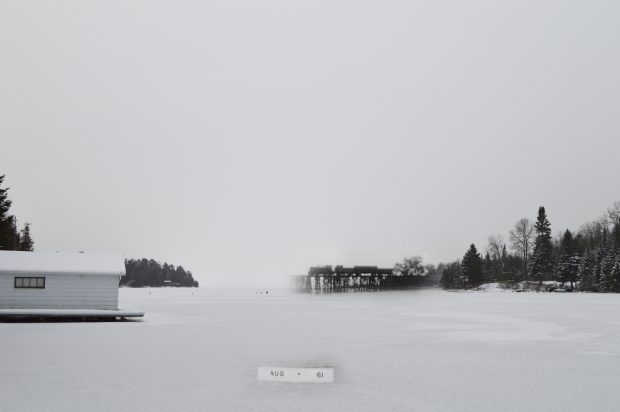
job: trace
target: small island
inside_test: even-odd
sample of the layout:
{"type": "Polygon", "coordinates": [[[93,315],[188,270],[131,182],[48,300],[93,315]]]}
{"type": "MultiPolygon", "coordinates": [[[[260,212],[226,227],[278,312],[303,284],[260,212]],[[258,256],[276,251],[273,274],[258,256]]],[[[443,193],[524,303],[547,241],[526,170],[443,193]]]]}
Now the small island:
{"type": "Polygon", "coordinates": [[[126,273],[120,280],[120,286],[131,287],[163,287],[167,286],[174,287],[199,287],[199,282],[194,279],[191,272],[186,270],[181,266],[175,266],[164,262],[163,264],[151,259],[141,258],[143,259],[128,259],[125,261],[126,273]]]}

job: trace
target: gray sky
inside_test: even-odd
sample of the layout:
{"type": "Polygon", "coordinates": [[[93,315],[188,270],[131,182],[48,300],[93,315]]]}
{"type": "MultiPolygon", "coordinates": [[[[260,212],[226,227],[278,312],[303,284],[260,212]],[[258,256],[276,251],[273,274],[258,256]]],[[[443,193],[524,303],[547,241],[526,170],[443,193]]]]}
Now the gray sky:
{"type": "Polygon", "coordinates": [[[119,251],[130,257],[151,257],[187,267],[202,284],[277,283],[288,274],[301,274],[315,264],[391,264],[405,256],[419,254],[429,263],[461,257],[471,242],[483,248],[490,233],[506,233],[520,217],[534,218],[539,205],[546,205],[554,232],[595,218],[620,197],[620,3],[616,1],[237,1],[19,1],[0,1],[0,173],[6,173],[14,212],[22,222],[31,221],[37,250],[119,251]]]}

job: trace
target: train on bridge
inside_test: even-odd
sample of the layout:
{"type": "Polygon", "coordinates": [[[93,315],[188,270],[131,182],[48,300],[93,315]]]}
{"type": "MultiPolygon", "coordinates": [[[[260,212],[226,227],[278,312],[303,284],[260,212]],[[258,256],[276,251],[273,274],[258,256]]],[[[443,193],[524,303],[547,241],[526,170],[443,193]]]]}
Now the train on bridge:
{"type": "Polygon", "coordinates": [[[324,266],[309,267],[308,276],[361,276],[384,275],[394,275],[394,268],[380,268],[376,266],[361,266],[345,267],[341,265],[335,266],[333,269],[331,265],[324,266]]]}
{"type": "Polygon", "coordinates": [[[394,289],[405,289],[419,287],[424,285],[424,276],[402,274],[395,272],[394,268],[381,268],[377,266],[356,266],[350,267],[325,265],[310,267],[307,275],[297,276],[293,278],[295,289],[302,292],[315,293],[330,292],[353,291],[364,291],[394,289]]]}

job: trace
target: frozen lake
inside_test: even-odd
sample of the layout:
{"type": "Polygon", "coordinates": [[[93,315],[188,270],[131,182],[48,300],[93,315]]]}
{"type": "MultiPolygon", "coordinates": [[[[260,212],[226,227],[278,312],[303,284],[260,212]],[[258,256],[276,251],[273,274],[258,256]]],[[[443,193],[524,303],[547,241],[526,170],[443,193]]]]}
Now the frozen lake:
{"type": "Polygon", "coordinates": [[[275,290],[261,296],[258,289],[121,289],[120,307],[146,311],[143,321],[108,323],[0,323],[0,409],[4,411],[191,411],[587,411],[616,411],[620,401],[620,295],[529,293],[455,293],[439,291],[354,293],[325,295],[301,295],[275,290]],[[257,366],[335,366],[335,383],[329,385],[257,381],[257,366]]]}

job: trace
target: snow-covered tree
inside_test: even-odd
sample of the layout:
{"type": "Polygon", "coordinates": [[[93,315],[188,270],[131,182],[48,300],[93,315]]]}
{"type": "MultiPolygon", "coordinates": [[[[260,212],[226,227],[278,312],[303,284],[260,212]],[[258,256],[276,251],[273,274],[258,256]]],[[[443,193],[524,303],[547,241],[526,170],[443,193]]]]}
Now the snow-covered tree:
{"type": "Polygon", "coordinates": [[[550,224],[547,218],[545,208],[541,206],[538,212],[537,222],[535,223],[536,236],[532,258],[532,265],[531,270],[532,278],[541,282],[544,280],[551,278],[553,271],[553,246],[551,240],[551,231],[550,224]]]}
{"type": "Polygon", "coordinates": [[[18,249],[21,251],[34,251],[34,243],[31,236],[30,229],[31,223],[25,223],[24,228],[20,231],[19,240],[19,244],[18,249]]]}
{"type": "Polygon", "coordinates": [[[611,234],[611,240],[612,244],[611,245],[613,249],[620,252],[620,221],[614,224],[611,234]]]}
{"type": "Polygon", "coordinates": [[[576,255],[573,256],[563,255],[560,259],[557,266],[556,272],[556,276],[557,280],[563,283],[570,282],[572,288],[574,284],[577,280],[577,277],[580,269],[581,261],[581,257],[576,255]]]}
{"type": "Polygon", "coordinates": [[[614,287],[613,273],[612,273],[615,261],[615,256],[609,254],[603,258],[600,264],[600,271],[598,285],[598,290],[601,292],[605,292],[612,291],[614,287]]]}
{"type": "Polygon", "coordinates": [[[500,260],[492,260],[489,251],[485,255],[482,265],[483,269],[483,275],[485,282],[493,282],[496,278],[496,271],[499,261],[500,260]]]}
{"type": "Polygon", "coordinates": [[[564,283],[569,281],[574,288],[574,282],[576,281],[581,261],[580,256],[576,255],[575,241],[571,232],[567,229],[564,233],[559,243],[559,256],[556,268],[555,276],[556,280],[564,283]]]}
{"type": "Polygon", "coordinates": [[[612,282],[611,291],[616,292],[620,292],[620,254],[618,255],[617,255],[614,261],[614,264],[611,270],[611,278],[612,282]]]}
{"type": "Polygon", "coordinates": [[[467,287],[471,287],[480,285],[484,282],[484,278],[482,268],[482,259],[476,248],[475,244],[471,244],[470,247],[464,256],[461,265],[461,269],[463,276],[467,283],[467,287]]]}
{"type": "Polygon", "coordinates": [[[578,275],[579,289],[583,291],[596,291],[597,289],[598,281],[596,271],[596,260],[593,252],[588,250],[584,253],[578,275]]]}

